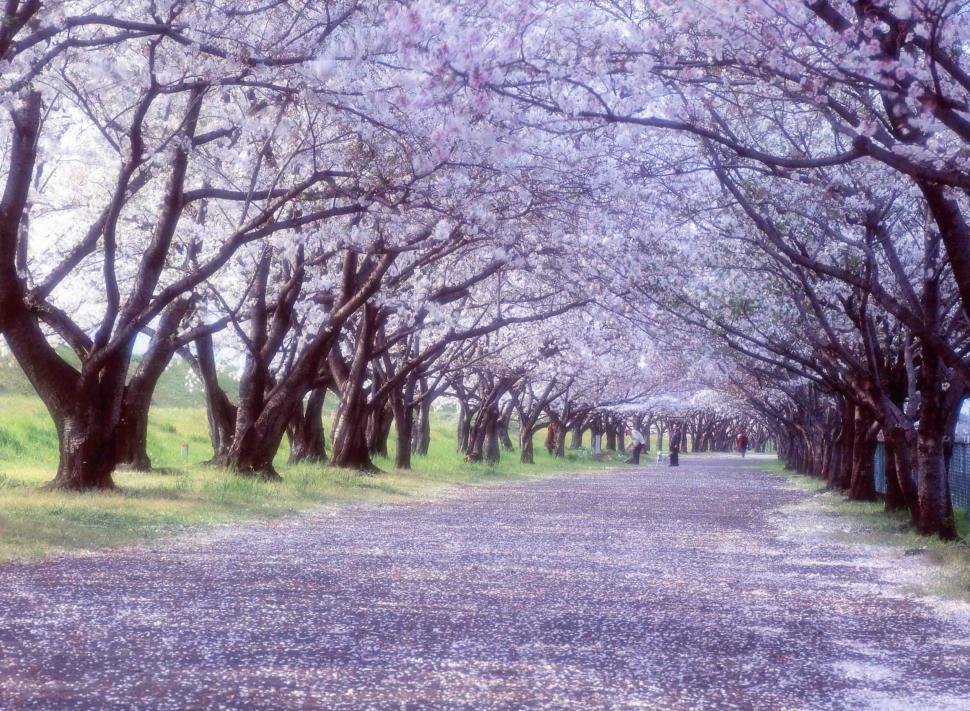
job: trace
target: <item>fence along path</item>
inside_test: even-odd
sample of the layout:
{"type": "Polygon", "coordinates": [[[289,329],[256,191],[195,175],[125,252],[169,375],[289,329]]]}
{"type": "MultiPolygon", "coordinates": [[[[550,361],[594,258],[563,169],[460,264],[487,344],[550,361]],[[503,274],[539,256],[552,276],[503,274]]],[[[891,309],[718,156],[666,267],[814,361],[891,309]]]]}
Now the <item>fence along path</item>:
{"type": "MultiPolygon", "coordinates": [[[[970,512],[970,443],[954,443],[949,467],[948,478],[952,505],[970,512]]],[[[878,493],[885,494],[887,490],[886,473],[886,450],[884,442],[878,442],[874,455],[875,487],[878,493]]]]}

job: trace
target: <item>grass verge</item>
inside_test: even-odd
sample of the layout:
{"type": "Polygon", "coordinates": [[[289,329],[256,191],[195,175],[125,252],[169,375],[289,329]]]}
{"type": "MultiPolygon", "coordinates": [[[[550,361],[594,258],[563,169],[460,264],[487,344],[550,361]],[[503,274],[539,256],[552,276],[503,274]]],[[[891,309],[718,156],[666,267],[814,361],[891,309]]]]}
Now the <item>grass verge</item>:
{"type": "Polygon", "coordinates": [[[286,466],[287,451],[281,452],[277,464],[284,481],[273,484],[240,477],[199,464],[188,464],[181,459],[181,446],[188,443],[193,461],[210,457],[204,409],[153,407],[149,435],[149,453],[158,471],[151,473],[117,472],[118,491],[77,494],[52,492],[41,489],[55,471],[57,442],[51,421],[37,399],[23,396],[0,396],[0,561],[32,559],[65,552],[84,552],[106,547],[148,542],[200,527],[283,516],[327,504],[412,501],[429,498],[448,487],[495,483],[560,472],[602,469],[612,464],[593,461],[585,451],[571,452],[566,459],[554,459],[536,441],[534,466],[518,462],[518,452],[505,453],[499,466],[466,463],[454,450],[454,424],[444,416],[433,427],[431,452],[425,457],[413,457],[413,471],[396,471],[393,467],[393,440],[389,459],[374,460],[384,472],[373,477],[321,466],[286,466]]]}
{"type": "Polygon", "coordinates": [[[918,556],[932,563],[939,574],[928,580],[911,586],[910,591],[918,595],[932,595],[952,599],[970,601],[970,517],[962,509],[955,512],[958,534],[962,540],[945,542],[939,538],[919,535],[909,524],[909,515],[905,512],[886,512],[882,502],[858,502],[848,500],[843,494],[828,490],[823,482],[815,478],[785,469],[781,461],[757,463],[758,468],[785,479],[792,487],[814,494],[806,505],[829,515],[841,517],[845,525],[832,534],[834,539],[843,542],[868,544],[886,548],[901,559],[918,556]]]}

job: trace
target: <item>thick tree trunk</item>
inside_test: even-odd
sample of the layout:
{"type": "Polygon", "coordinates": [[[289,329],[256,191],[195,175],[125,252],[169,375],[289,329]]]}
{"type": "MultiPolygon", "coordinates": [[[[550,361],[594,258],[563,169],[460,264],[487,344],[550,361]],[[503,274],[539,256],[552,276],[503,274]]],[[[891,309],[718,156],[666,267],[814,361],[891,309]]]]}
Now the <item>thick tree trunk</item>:
{"type": "Polygon", "coordinates": [[[75,411],[54,416],[59,442],[59,463],[56,477],[47,484],[47,488],[61,490],[80,491],[94,489],[111,489],[115,486],[111,476],[115,467],[116,442],[115,432],[110,425],[106,427],[98,408],[81,406],[75,411]]]}
{"type": "Polygon", "coordinates": [[[341,405],[335,430],[331,460],[333,466],[371,472],[379,471],[371,460],[366,434],[369,415],[364,387],[378,313],[376,307],[368,304],[363,311],[361,324],[351,365],[341,385],[341,405]]]}
{"type": "Polygon", "coordinates": [[[288,400],[286,409],[281,405],[271,408],[263,407],[264,414],[270,413],[272,416],[243,421],[245,412],[241,411],[237,417],[233,439],[225,458],[219,463],[241,476],[258,478],[264,480],[278,480],[282,478],[275,469],[274,460],[281,444],[288,424],[292,416],[295,403],[288,400]]]}
{"type": "Polygon", "coordinates": [[[397,443],[395,461],[395,466],[399,469],[407,470],[411,468],[411,446],[414,438],[415,424],[415,408],[413,404],[416,386],[416,380],[408,378],[403,387],[396,388],[389,396],[389,404],[395,427],[397,443]]]}
{"type": "MultiPolygon", "coordinates": [[[[272,461],[295,407],[318,380],[322,363],[335,353],[335,344],[344,324],[362,308],[368,336],[358,335],[358,344],[369,350],[363,354],[365,366],[373,335],[374,307],[365,305],[365,301],[380,287],[381,279],[393,262],[393,257],[388,255],[378,260],[365,259],[361,265],[354,251],[346,251],[344,263],[344,281],[341,298],[332,308],[326,321],[300,352],[283,377],[278,378],[263,398],[263,405],[244,428],[239,427],[242,416],[237,417],[236,434],[227,458],[228,466],[243,474],[256,474],[270,477],[277,476],[272,461]]],[[[342,452],[347,440],[338,423],[332,447],[331,462],[343,460],[354,447],[342,452]]],[[[330,372],[340,383],[341,402],[347,410],[343,385],[344,373],[330,372]]],[[[281,324],[285,315],[278,304],[274,312],[274,324],[281,324]]],[[[289,292],[292,299],[299,292],[295,271],[289,292]]],[[[357,425],[355,415],[362,406],[349,409],[348,424],[357,425]]],[[[275,347],[276,336],[286,331],[274,326],[273,341],[267,342],[275,347]]],[[[352,465],[360,469],[364,464],[356,462],[352,465]]],[[[264,352],[279,352],[271,348],[265,348],[264,352]]],[[[364,377],[355,372],[353,380],[364,377]]],[[[369,462],[364,441],[365,461],[369,462]]],[[[331,372],[336,369],[331,362],[331,372]]]]}
{"type": "Polygon", "coordinates": [[[493,466],[497,465],[500,461],[501,454],[500,443],[501,415],[488,419],[485,428],[485,434],[483,456],[486,463],[493,466]]]}
{"type": "Polygon", "coordinates": [[[520,462],[527,464],[534,464],[534,445],[533,440],[535,431],[533,426],[527,426],[523,423],[520,429],[520,462]]]}
{"type": "Polygon", "coordinates": [[[876,439],[876,428],[870,418],[866,416],[862,408],[857,408],[856,419],[853,468],[848,495],[849,499],[859,501],[875,501],[877,497],[874,484],[874,475],[873,468],[876,439]]]}
{"type": "Polygon", "coordinates": [[[84,375],[67,366],[46,341],[37,324],[29,318],[15,320],[5,334],[16,359],[45,404],[58,432],[59,448],[59,465],[55,478],[47,484],[47,488],[77,491],[114,488],[112,473],[115,469],[117,452],[117,430],[120,417],[128,359],[127,352],[116,353],[107,360],[97,374],[84,375]]]}
{"type": "Polygon", "coordinates": [[[920,519],[918,494],[913,475],[913,455],[916,451],[916,431],[892,428],[886,432],[886,467],[887,487],[886,510],[894,510],[905,507],[909,511],[911,525],[917,526],[920,519]],[[888,483],[891,475],[893,482],[891,489],[888,483]]]}
{"type": "MultiPolygon", "coordinates": [[[[916,381],[920,399],[918,412],[917,447],[917,484],[919,503],[918,531],[925,535],[937,535],[946,540],[954,540],[957,535],[949,489],[945,437],[950,434],[947,430],[950,415],[946,390],[950,385],[946,377],[946,369],[936,348],[929,338],[919,338],[921,361],[916,381]]],[[[924,318],[934,326],[933,330],[938,332],[941,308],[938,276],[925,281],[921,298],[924,318]]],[[[927,247],[925,270],[930,271],[938,262],[938,256],[927,247]]]]}
{"type": "Polygon", "coordinates": [[[379,470],[372,462],[366,436],[367,418],[358,411],[351,411],[344,407],[338,419],[338,425],[334,435],[334,441],[331,458],[331,466],[353,469],[368,472],[375,472],[379,470]]]}
{"type": "Polygon", "coordinates": [[[818,470],[814,474],[825,481],[827,479],[832,453],[832,449],[831,442],[823,438],[820,442],[821,454],[821,459],[818,470]]]}
{"type": "Polygon", "coordinates": [[[583,422],[581,421],[571,428],[571,436],[569,448],[573,450],[582,448],[583,438],[583,422]]]}
{"type": "Polygon", "coordinates": [[[54,420],[59,439],[59,464],[57,474],[47,487],[66,490],[113,489],[112,473],[116,459],[116,435],[130,350],[115,351],[96,373],[80,372],[64,361],[47,340],[32,309],[25,302],[24,284],[17,272],[16,255],[36,160],[37,137],[42,115],[41,93],[32,90],[24,92],[11,114],[13,125],[8,133],[5,183],[0,210],[0,328],[12,353],[54,420]]]}
{"type": "Polygon", "coordinates": [[[130,385],[124,399],[124,405],[117,432],[116,442],[118,469],[136,471],[150,471],[153,466],[147,451],[147,443],[149,416],[151,401],[151,392],[131,392],[130,385]]]}
{"type": "Polygon", "coordinates": [[[884,507],[886,511],[897,511],[906,508],[905,502],[896,472],[896,458],[894,450],[887,442],[884,447],[884,471],[886,482],[886,490],[884,500],[884,507]]]}
{"type": "Polygon", "coordinates": [[[487,405],[480,409],[470,427],[468,457],[469,461],[487,461],[493,464],[498,461],[499,452],[498,441],[498,428],[497,424],[500,414],[497,408],[493,405],[487,405]]]}
{"type": "Polygon", "coordinates": [[[151,401],[158,382],[174,356],[176,349],[175,336],[182,321],[192,307],[193,300],[188,297],[178,299],[163,311],[157,328],[146,351],[143,355],[134,374],[126,385],[117,435],[118,450],[117,455],[118,468],[140,471],[151,470],[151,462],[147,452],[147,436],[151,401]]]}
{"type": "Polygon", "coordinates": [[[412,448],[412,453],[424,456],[428,454],[431,436],[431,398],[425,398],[417,408],[418,415],[418,419],[413,431],[412,448]]]}
{"type": "Polygon", "coordinates": [[[846,401],[844,408],[838,443],[839,452],[838,467],[834,473],[836,479],[830,484],[841,490],[847,490],[851,483],[854,455],[854,448],[857,440],[856,433],[856,407],[854,403],[846,401]]]}
{"type": "Polygon", "coordinates": [[[394,418],[394,414],[391,408],[387,406],[373,409],[368,419],[367,433],[368,449],[372,456],[388,457],[388,441],[394,418]]]}
{"type": "Polygon", "coordinates": [[[920,517],[917,528],[924,535],[937,535],[946,540],[956,539],[955,522],[950,498],[944,448],[944,442],[947,414],[944,410],[944,393],[942,389],[942,364],[939,358],[924,346],[922,364],[919,371],[918,386],[920,393],[919,422],[917,434],[917,480],[920,517]]]}
{"type": "Polygon", "coordinates": [[[457,423],[456,442],[456,450],[458,453],[467,454],[469,450],[471,414],[469,406],[463,401],[459,401],[458,419],[457,423]]]}
{"type": "Polygon", "coordinates": [[[244,436],[235,438],[228,454],[226,464],[227,468],[241,476],[257,478],[268,481],[281,480],[282,478],[275,468],[274,461],[286,429],[286,419],[272,427],[254,423],[248,427],[244,436]]]}
{"type": "Polygon", "coordinates": [[[617,447],[617,443],[616,430],[615,426],[612,422],[608,421],[606,425],[606,449],[610,451],[616,451],[617,447]]]}
{"type": "Polygon", "coordinates": [[[602,435],[602,426],[601,419],[598,415],[593,417],[590,423],[591,443],[591,449],[596,456],[603,450],[602,435]]]}
{"type": "Polygon", "coordinates": [[[292,464],[325,462],[327,458],[325,434],[323,425],[322,414],[327,388],[322,386],[312,390],[306,400],[305,409],[302,403],[297,407],[287,429],[290,451],[288,462],[292,464]]]}
{"type": "Polygon", "coordinates": [[[511,417],[511,411],[507,414],[505,414],[498,420],[498,439],[503,449],[508,452],[512,452],[515,448],[509,434],[511,417]]]}
{"type": "Polygon", "coordinates": [[[210,463],[226,467],[228,460],[228,453],[233,441],[237,409],[219,384],[211,334],[205,335],[195,341],[197,356],[195,363],[197,375],[202,379],[205,394],[210,441],[213,449],[213,456],[210,463]]]}
{"type": "Polygon", "coordinates": [[[499,404],[502,398],[509,390],[515,382],[515,377],[502,376],[491,380],[481,393],[482,402],[469,427],[469,440],[467,457],[469,461],[486,461],[491,464],[497,463],[500,457],[499,438],[499,424],[503,414],[499,404]]]}
{"type": "Polygon", "coordinates": [[[414,426],[414,408],[406,405],[402,396],[392,396],[391,399],[397,443],[395,462],[396,469],[411,470],[411,445],[414,426]]]}
{"type": "Polygon", "coordinates": [[[564,426],[560,426],[556,432],[556,439],[554,455],[557,458],[565,458],[567,432],[567,428],[564,426]]]}

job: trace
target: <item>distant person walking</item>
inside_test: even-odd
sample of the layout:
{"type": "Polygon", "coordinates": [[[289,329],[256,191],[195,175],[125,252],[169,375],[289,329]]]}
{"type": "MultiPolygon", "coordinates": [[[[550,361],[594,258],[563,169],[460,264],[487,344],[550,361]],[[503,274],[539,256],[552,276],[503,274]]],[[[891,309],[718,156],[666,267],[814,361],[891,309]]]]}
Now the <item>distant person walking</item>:
{"type": "Polygon", "coordinates": [[[679,466],[679,454],[681,447],[684,443],[684,436],[680,429],[679,423],[673,423],[671,430],[669,442],[670,455],[669,458],[669,466],[674,467],[679,466]]]}
{"type": "Polygon", "coordinates": [[[635,425],[628,428],[632,443],[631,454],[624,463],[640,464],[640,457],[645,445],[645,438],[635,425]]]}
{"type": "Polygon", "coordinates": [[[736,446],[742,457],[744,459],[748,445],[748,439],[745,433],[742,431],[737,435],[736,442],[736,446]]]}

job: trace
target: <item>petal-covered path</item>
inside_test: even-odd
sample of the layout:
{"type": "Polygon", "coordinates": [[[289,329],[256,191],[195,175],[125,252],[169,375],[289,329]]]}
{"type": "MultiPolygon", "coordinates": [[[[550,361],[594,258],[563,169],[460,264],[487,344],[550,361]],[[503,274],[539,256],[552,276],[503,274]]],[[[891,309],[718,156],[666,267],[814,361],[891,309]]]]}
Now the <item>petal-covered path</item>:
{"type": "Polygon", "coordinates": [[[199,542],[0,567],[0,709],[630,708],[687,709],[970,709],[970,617],[961,605],[945,607],[909,597],[895,578],[893,558],[877,549],[833,543],[776,509],[808,496],[738,460],[691,458],[678,470],[654,466],[622,472],[559,477],[463,491],[429,503],[337,508],[275,524],[230,528],[199,542]]]}

